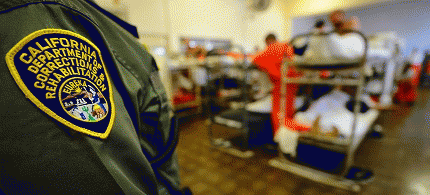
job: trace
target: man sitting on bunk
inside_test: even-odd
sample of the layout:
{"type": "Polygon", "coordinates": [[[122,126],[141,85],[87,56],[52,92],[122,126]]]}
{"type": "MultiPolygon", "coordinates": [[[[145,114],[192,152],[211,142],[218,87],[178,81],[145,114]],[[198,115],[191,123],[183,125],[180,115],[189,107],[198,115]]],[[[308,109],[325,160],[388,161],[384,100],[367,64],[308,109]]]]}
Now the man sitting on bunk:
{"type": "MultiPolygon", "coordinates": [[[[334,31],[338,33],[340,35],[344,35],[349,32],[353,30],[356,31],[360,29],[360,20],[355,16],[350,17],[349,20],[346,16],[346,13],[342,10],[336,10],[331,13],[330,12],[329,18],[334,28],[334,31]]],[[[348,93],[353,97],[354,97],[354,90],[351,89],[347,87],[342,87],[342,90],[348,93]]]]}
{"type": "Polygon", "coordinates": [[[354,30],[359,30],[360,26],[360,22],[358,18],[359,17],[353,16],[351,18],[347,19],[345,12],[342,10],[337,10],[330,13],[329,17],[334,29],[338,34],[343,35],[349,31],[354,30]]]}
{"type": "MultiPolygon", "coordinates": [[[[287,43],[282,43],[278,42],[276,36],[273,34],[268,34],[265,40],[267,46],[265,50],[255,56],[253,63],[257,65],[258,68],[266,72],[267,72],[274,87],[272,93],[272,118],[273,132],[275,136],[279,127],[279,123],[281,122],[280,110],[281,92],[281,67],[285,57],[289,59],[293,56],[293,48],[287,43]]],[[[288,128],[301,131],[307,130],[311,127],[296,123],[293,121],[294,107],[294,101],[295,97],[298,87],[296,84],[289,84],[286,88],[286,108],[285,116],[287,120],[285,122],[288,128]]],[[[296,77],[300,74],[293,69],[289,69],[287,73],[287,77],[296,77]]]]}
{"type": "MultiPolygon", "coordinates": [[[[345,35],[349,32],[359,30],[360,26],[360,20],[355,16],[353,16],[348,19],[344,11],[342,10],[336,10],[329,14],[329,18],[334,28],[335,34],[330,35],[331,45],[332,43],[333,48],[341,48],[333,53],[337,56],[349,57],[353,56],[353,57],[357,56],[360,52],[360,50],[355,50],[350,46],[355,44],[357,39],[356,35],[345,35]],[[347,48],[349,50],[343,50],[347,48]]],[[[332,90],[332,86],[320,85],[315,87],[307,88],[307,93],[312,88],[311,92],[312,96],[311,100],[315,100],[332,90]]],[[[324,26],[324,22],[320,20],[315,23],[315,27],[314,34],[319,34],[324,33],[322,26],[324,26]]],[[[305,52],[308,48],[308,44],[301,47],[294,47],[294,52],[296,55],[303,56],[305,52]]],[[[327,78],[331,75],[329,71],[321,71],[319,75],[323,78],[327,78]]],[[[349,94],[354,97],[353,90],[347,87],[341,87],[341,89],[349,94]]]]}

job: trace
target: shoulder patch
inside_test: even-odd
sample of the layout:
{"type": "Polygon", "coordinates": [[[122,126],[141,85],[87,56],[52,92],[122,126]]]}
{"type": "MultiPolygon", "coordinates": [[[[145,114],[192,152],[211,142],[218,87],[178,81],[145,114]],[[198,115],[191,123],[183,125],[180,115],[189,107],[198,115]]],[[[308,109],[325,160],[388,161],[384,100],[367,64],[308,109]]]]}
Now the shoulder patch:
{"type": "Polygon", "coordinates": [[[56,120],[77,131],[102,139],[107,138],[112,128],[115,116],[115,110],[111,83],[100,51],[97,46],[84,37],[76,33],[70,31],[58,29],[44,29],[35,32],[24,38],[9,51],[6,56],[6,61],[9,69],[15,81],[23,92],[37,107],[56,120]]]}

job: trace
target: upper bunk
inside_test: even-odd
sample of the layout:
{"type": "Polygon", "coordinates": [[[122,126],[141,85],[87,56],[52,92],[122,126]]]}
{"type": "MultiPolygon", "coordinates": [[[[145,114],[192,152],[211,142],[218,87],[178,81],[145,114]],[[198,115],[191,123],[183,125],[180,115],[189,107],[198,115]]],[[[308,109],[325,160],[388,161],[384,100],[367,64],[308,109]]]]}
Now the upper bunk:
{"type": "Polygon", "coordinates": [[[355,31],[350,31],[341,35],[333,31],[328,33],[310,33],[296,36],[291,40],[290,44],[294,47],[296,55],[293,58],[290,64],[300,69],[319,70],[340,70],[361,67],[366,60],[368,45],[367,39],[361,32],[355,31]]]}
{"type": "Polygon", "coordinates": [[[343,35],[340,35],[334,32],[319,34],[312,33],[295,36],[290,43],[295,48],[296,56],[294,60],[298,67],[302,68],[317,69],[338,69],[349,68],[364,65],[366,75],[368,76],[372,75],[372,69],[381,72],[381,71],[389,61],[394,61],[394,65],[401,66],[404,60],[402,56],[402,51],[405,46],[405,41],[398,36],[396,32],[377,32],[365,37],[363,34],[357,31],[350,31],[343,35]]]}

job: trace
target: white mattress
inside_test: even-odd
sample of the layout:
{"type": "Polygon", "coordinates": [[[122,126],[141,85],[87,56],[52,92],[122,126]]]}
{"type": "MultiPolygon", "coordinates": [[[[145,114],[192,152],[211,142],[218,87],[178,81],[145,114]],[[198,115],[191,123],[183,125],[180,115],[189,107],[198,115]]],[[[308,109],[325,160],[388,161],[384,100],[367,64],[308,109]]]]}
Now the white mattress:
{"type": "Polygon", "coordinates": [[[383,81],[379,80],[375,80],[377,79],[373,80],[372,80],[368,82],[365,88],[365,91],[370,94],[381,94],[383,91],[384,84],[383,81]]]}
{"type": "MultiPolygon", "coordinates": [[[[352,127],[354,116],[354,114],[348,110],[345,106],[350,97],[349,95],[343,92],[338,90],[334,90],[334,91],[322,97],[314,103],[311,106],[307,111],[303,112],[298,112],[295,116],[295,120],[300,123],[308,125],[312,125],[318,116],[321,116],[320,127],[320,131],[324,133],[331,131],[333,128],[333,126],[337,128],[342,135],[347,139],[352,133],[352,127]]],[[[368,130],[373,123],[376,119],[379,113],[378,111],[370,108],[367,112],[358,114],[356,129],[356,135],[360,135],[368,130]]]]}
{"type": "MultiPolygon", "coordinates": [[[[337,138],[333,143],[344,145],[348,145],[349,143],[347,138],[352,135],[353,115],[352,113],[340,112],[335,113],[330,115],[329,121],[327,117],[321,120],[326,122],[322,125],[326,126],[335,125],[343,134],[348,133],[343,139],[337,138]]],[[[379,112],[375,110],[370,110],[363,114],[360,114],[357,119],[357,123],[353,141],[352,144],[352,150],[355,151],[370,129],[372,125],[378,117],[379,112]]],[[[274,141],[278,142],[282,152],[296,156],[296,152],[299,136],[300,138],[300,133],[296,131],[288,129],[282,125],[278,132],[275,136],[274,141]]],[[[303,116],[298,116],[299,120],[304,120],[303,116]]]]}
{"type": "Polygon", "coordinates": [[[191,67],[193,81],[198,85],[201,86],[203,86],[207,84],[207,72],[205,68],[201,67],[193,67],[192,69],[191,67]]]}
{"type": "Polygon", "coordinates": [[[364,39],[360,35],[352,33],[351,34],[343,35],[342,36],[335,33],[333,33],[327,36],[313,36],[309,37],[308,43],[308,47],[303,56],[295,56],[295,61],[300,64],[301,63],[312,65],[332,65],[346,63],[356,63],[360,60],[364,53],[365,45],[364,39]]]}
{"type": "Polygon", "coordinates": [[[220,56],[210,56],[205,59],[205,63],[209,65],[210,66],[219,64],[220,65],[228,66],[232,66],[238,63],[242,63],[244,61],[242,60],[237,60],[234,58],[230,56],[227,56],[224,55],[220,56]]]}
{"type": "MultiPolygon", "coordinates": [[[[262,113],[271,113],[272,111],[272,95],[269,95],[257,101],[246,105],[246,110],[251,112],[262,113]]],[[[295,109],[297,109],[301,107],[303,105],[304,101],[304,97],[300,96],[295,98],[295,109]]]]}
{"type": "Polygon", "coordinates": [[[167,62],[167,66],[172,70],[178,69],[191,67],[195,67],[195,66],[203,64],[203,62],[204,61],[193,58],[180,58],[176,59],[168,59],[167,62]]]}
{"type": "Polygon", "coordinates": [[[270,95],[267,96],[261,99],[260,100],[246,105],[246,110],[251,112],[264,113],[271,113],[272,111],[272,96],[270,95]]]}
{"type": "MultiPolygon", "coordinates": [[[[300,63],[315,64],[331,64],[346,62],[350,61],[351,62],[357,61],[364,53],[364,40],[360,35],[353,33],[344,35],[340,35],[333,33],[326,37],[324,36],[312,36],[307,40],[304,38],[300,38],[293,43],[295,46],[299,47],[303,46],[308,41],[308,48],[302,57],[296,55],[296,61],[300,63]]],[[[402,47],[401,41],[396,34],[388,33],[380,33],[368,37],[368,43],[367,58],[368,60],[375,59],[391,59],[395,54],[395,49],[396,45],[402,47]]]]}
{"type": "Polygon", "coordinates": [[[395,32],[381,32],[368,36],[368,47],[369,47],[367,55],[368,55],[368,58],[374,58],[372,57],[382,58],[386,59],[391,57],[395,54],[396,46],[398,46],[401,51],[403,46],[402,41],[395,32]]]}
{"type": "MultiPolygon", "coordinates": [[[[349,99],[349,95],[339,90],[333,90],[332,92],[322,97],[311,105],[311,107],[306,111],[297,113],[294,118],[297,122],[311,126],[319,114],[321,116],[320,125],[320,132],[328,132],[334,125],[344,137],[336,139],[335,143],[344,145],[349,144],[348,139],[352,134],[354,114],[345,108],[345,105],[349,99]]],[[[353,150],[355,150],[363,139],[379,115],[379,111],[370,108],[366,113],[360,114],[358,115],[357,120],[353,143],[353,150]]],[[[274,139],[279,145],[282,152],[295,156],[299,137],[300,137],[300,133],[296,131],[289,129],[284,126],[281,126],[274,139]]],[[[367,103],[369,97],[362,99],[367,103]]]]}
{"type": "Polygon", "coordinates": [[[374,59],[372,58],[381,59],[387,59],[393,56],[393,51],[389,49],[378,47],[369,47],[367,53],[367,59],[374,59]]]}

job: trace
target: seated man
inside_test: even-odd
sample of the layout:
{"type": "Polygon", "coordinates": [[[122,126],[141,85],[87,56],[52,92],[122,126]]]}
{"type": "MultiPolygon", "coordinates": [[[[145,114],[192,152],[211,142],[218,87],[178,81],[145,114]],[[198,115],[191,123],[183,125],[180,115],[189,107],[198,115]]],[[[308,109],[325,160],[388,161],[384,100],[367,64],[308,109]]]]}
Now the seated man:
{"type": "MultiPolygon", "coordinates": [[[[328,37],[314,36],[304,39],[297,39],[294,44],[295,54],[302,56],[300,60],[312,62],[318,64],[320,60],[322,64],[328,60],[326,59],[335,60],[355,60],[362,56],[364,52],[364,41],[362,37],[355,33],[351,34],[347,32],[358,30],[360,25],[357,17],[346,18],[345,11],[337,10],[329,14],[329,18],[334,28],[335,33],[331,33],[328,37]]],[[[323,25],[323,21],[318,21],[315,25],[316,29],[314,30],[314,34],[320,34],[322,31],[321,25],[323,25]]]]}
{"type": "MultiPolygon", "coordinates": [[[[281,84],[281,68],[284,58],[291,58],[293,55],[293,49],[286,43],[282,43],[278,42],[274,34],[269,34],[265,40],[267,46],[266,49],[257,55],[256,56],[253,61],[260,69],[268,73],[271,81],[274,87],[272,93],[273,104],[272,115],[273,131],[275,136],[279,127],[280,119],[281,121],[280,112],[281,84]]],[[[294,112],[294,101],[296,93],[298,88],[296,84],[288,84],[286,87],[286,112],[287,124],[291,129],[302,130],[306,130],[310,127],[294,123],[292,119],[294,112]]],[[[287,75],[289,77],[296,77],[300,75],[293,69],[289,69],[287,75]]]]}
{"type": "Polygon", "coordinates": [[[345,12],[342,10],[337,10],[330,13],[329,17],[332,24],[333,24],[334,30],[338,33],[342,35],[352,30],[359,30],[360,26],[360,22],[358,18],[359,17],[353,16],[347,20],[345,12]]]}
{"type": "MultiPolygon", "coordinates": [[[[336,10],[331,13],[330,12],[329,18],[334,28],[334,31],[341,36],[342,36],[351,31],[356,31],[360,29],[360,20],[355,16],[350,17],[349,20],[346,16],[346,13],[342,10],[336,10]]],[[[353,95],[355,95],[354,91],[350,88],[344,87],[342,87],[343,90],[347,92],[354,97],[353,95]]]]}

